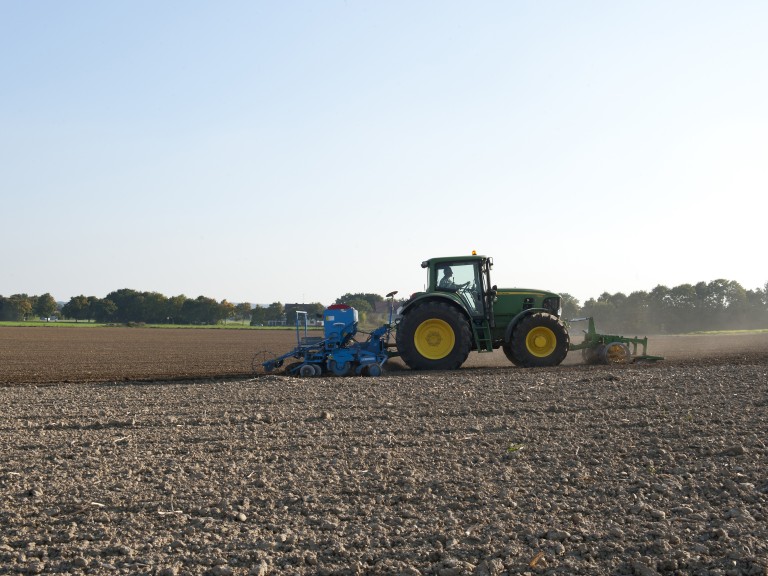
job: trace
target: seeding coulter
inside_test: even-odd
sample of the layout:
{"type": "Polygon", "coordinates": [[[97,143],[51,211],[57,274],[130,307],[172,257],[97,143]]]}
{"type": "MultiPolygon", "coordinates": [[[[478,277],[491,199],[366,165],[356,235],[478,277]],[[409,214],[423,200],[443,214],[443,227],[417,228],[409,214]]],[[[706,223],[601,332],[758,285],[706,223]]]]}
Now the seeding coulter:
{"type": "Polygon", "coordinates": [[[357,310],[345,305],[333,305],[324,311],[323,337],[308,337],[306,312],[296,314],[297,347],[282,356],[273,357],[265,353],[254,363],[255,370],[269,372],[282,367],[287,360],[294,359],[284,367],[286,372],[303,376],[356,374],[378,376],[387,359],[397,356],[412,370],[457,370],[466,360],[470,351],[483,353],[501,349],[512,364],[523,367],[547,367],[559,365],[570,351],[581,350],[586,363],[614,364],[658,360],[662,357],[646,355],[647,338],[632,338],[597,333],[591,317],[571,321],[589,321],[584,340],[577,344],[571,343],[567,325],[561,317],[561,300],[558,294],[544,290],[520,288],[500,288],[491,283],[492,258],[473,253],[465,256],[434,258],[421,262],[427,273],[424,291],[414,293],[393,313],[393,292],[387,295],[390,302],[390,321],[370,333],[365,343],[354,340],[359,331],[357,310]],[[642,346],[642,355],[637,354],[637,346],[642,346]],[[394,345],[389,340],[394,330],[394,345]],[[303,336],[299,327],[303,321],[303,336]]]}

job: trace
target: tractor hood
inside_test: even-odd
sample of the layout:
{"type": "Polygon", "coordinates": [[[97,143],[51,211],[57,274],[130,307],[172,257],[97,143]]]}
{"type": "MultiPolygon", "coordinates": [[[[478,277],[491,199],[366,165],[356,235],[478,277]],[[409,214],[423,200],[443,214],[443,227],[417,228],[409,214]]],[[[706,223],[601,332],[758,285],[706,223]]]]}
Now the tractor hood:
{"type": "Polygon", "coordinates": [[[541,298],[554,297],[559,298],[559,294],[543,290],[524,288],[507,288],[497,287],[496,290],[498,296],[505,295],[528,295],[541,298]]]}
{"type": "Polygon", "coordinates": [[[559,317],[561,314],[561,299],[559,294],[544,290],[525,288],[505,288],[497,287],[494,303],[494,310],[498,317],[507,314],[513,314],[520,310],[533,309],[543,309],[554,315],[559,317]]]}

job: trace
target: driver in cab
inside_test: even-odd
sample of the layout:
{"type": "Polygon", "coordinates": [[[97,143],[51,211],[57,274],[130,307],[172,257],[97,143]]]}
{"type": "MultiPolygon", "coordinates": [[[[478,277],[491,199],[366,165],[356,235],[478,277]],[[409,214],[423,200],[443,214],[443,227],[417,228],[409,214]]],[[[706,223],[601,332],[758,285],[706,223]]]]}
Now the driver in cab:
{"type": "Polygon", "coordinates": [[[437,286],[441,289],[449,291],[457,291],[468,286],[471,283],[468,281],[462,284],[456,284],[453,280],[453,274],[452,269],[447,265],[443,270],[444,276],[440,280],[437,286]]]}

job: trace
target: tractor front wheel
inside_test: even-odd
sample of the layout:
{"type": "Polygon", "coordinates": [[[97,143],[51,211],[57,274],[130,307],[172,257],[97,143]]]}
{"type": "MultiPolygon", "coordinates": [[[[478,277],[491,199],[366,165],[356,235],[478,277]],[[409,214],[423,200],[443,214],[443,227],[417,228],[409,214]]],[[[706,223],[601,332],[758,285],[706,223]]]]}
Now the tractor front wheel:
{"type": "Polygon", "coordinates": [[[510,362],[516,366],[523,366],[520,360],[518,360],[515,356],[511,346],[512,340],[504,343],[502,349],[505,355],[510,362]]]}
{"type": "Polygon", "coordinates": [[[458,369],[468,357],[472,338],[469,324],[465,316],[455,307],[447,303],[438,301],[427,301],[406,312],[400,322],[396,336],[397,348],[401,358],[411,369],[422,370],[447,370],[458,369]]]}
{"type": "Polygon", "coordinates": [[[540,312],[531,314],[522,319],[514,328],[511,341],[505,344],[504,348],[507,355],[516,365],[524,367],[544,367],[557,366],[563,361],[567,354],[569,346],[569,336],[567,330],[557,317],[547,313],[540,312]]]}

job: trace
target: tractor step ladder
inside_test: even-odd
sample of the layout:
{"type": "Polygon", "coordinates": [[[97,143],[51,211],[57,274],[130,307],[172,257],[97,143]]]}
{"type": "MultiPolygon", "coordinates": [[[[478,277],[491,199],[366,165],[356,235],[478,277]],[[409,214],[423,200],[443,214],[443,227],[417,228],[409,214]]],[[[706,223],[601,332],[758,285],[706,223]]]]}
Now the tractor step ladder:
{"type": "Polygon", "coordinates": [[[474,338],[477,345],[477,352],[493,352],[493,342],[490,329],[488,323],[483,321],[478,323],[473,322],[472,326],[474,338]]]}

